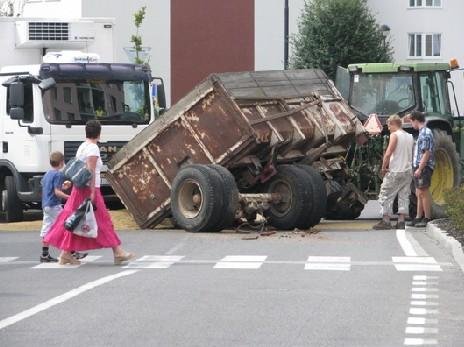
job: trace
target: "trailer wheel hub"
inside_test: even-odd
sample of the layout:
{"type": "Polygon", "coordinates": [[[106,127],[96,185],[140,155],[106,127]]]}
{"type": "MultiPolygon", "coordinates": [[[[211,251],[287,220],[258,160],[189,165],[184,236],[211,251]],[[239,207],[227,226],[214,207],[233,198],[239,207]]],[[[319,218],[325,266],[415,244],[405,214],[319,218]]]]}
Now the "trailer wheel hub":
{"type": "Polygon", "coordinates": [[[194,218],[198,216],[201,210],[203,203],[203,194],[199,183],[193,180],[187,180],[182,183],[179,192],[179,208],[181,212],[185,217],[190,219],[194,218]]]}
{"type": "Polygon", "coordinates": [[[271,193],[280,195],[280,199],[277,203],[273,203],[271,207],[276,215],[283,216],[287,214],[291,208],[292,204],[292,190],[289,184],[283,180],[276,180],[271,187],[271,193]]]}

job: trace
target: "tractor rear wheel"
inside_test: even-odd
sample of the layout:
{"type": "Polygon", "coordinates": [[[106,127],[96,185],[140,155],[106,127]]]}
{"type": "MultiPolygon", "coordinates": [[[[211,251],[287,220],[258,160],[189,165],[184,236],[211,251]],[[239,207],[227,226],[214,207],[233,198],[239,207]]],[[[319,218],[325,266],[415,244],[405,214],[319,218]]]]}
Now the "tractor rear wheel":
{"type": "Polygon", "coordinates": [[[442,130],[436,129],[434,131],[433,129],[435,150],[434,149],[435,166],[431,182],[430,190],[433,199],[432,214],[432,218],[441,218],[445,216],[444,208],[446,192],[460,186],[461,180],[461,170],[459,158],[452,137],[442,130]]]}

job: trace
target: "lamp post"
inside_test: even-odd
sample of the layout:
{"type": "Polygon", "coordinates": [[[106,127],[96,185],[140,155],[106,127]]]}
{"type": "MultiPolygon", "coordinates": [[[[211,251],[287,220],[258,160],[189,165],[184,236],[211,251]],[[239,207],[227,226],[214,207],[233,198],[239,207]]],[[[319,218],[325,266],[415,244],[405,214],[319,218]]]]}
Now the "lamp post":
{"type": "Polygon", "coordinates": [[[285,0],[284,15],[284,70],[288,69],[289,61],[289,9],[289,1],[285,0]]]}

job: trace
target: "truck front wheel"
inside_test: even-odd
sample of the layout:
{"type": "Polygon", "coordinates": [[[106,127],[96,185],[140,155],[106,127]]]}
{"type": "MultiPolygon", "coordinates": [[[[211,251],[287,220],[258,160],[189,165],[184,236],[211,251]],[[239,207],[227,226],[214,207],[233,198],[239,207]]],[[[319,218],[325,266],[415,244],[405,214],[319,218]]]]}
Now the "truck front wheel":
{"type": "Polygon", "coordinates": [[[5,218],[6,222],[15,222],[22,221],[24,217],[23,215],[23,211],[21,202],[18,197],[15,182],[13,176],[5,176],[5,188],[2,192],[2,209],[5,214],[5,218]]]}

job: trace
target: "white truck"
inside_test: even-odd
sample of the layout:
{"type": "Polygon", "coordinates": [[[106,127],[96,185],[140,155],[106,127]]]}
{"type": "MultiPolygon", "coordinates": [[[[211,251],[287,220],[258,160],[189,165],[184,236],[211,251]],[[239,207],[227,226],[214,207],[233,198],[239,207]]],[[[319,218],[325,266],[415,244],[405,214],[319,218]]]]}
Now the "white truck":
{"type": "MultiPolygon", "coordinates": [[[[155,119],[153,94],[158,96],[157,103],[159,107],[165,108],[163,79],[154,79],[148,66],[131,64],[111,63],[112,49],[112,36],[106,32],[99,36],[99,30],[111,29],[111,20],[87,20],[70,22],[46,19],[0,17],[1,40],[3,52],[0,62],[0,180],[1,206],[7,222],[23,220],[23,211],[30,208],[40,208],[41,198],[41,178],[49,168],[49,154],[53,151],[62,151],[66,161],[74,156],[78,146],[85,136],[84,126],[88,119],[98,119],[102,125],[102,134],[100,146],[103,161],[107,162],[118,149],[155,119]],[[59,49],[80,49],[92,46],[98,49],[105,46],[110,50],[93,54],[74,51],[59,51],[59,49]],[[105,57],[105,64],[98,61],[99,55],[105,57]]],[[[102,193],[109,198],[116,197],[108,184],[103,182],[102,193]]]]}

